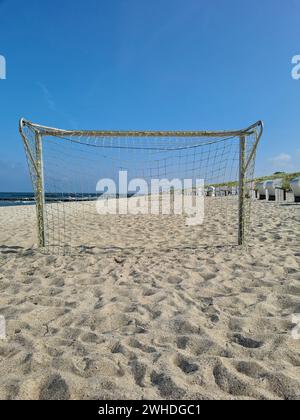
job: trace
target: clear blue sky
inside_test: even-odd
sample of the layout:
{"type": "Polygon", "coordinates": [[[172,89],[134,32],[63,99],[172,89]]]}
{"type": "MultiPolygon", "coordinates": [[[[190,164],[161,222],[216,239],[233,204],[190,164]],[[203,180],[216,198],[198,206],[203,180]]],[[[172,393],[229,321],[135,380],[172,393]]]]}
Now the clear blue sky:
{"type": "Polygon", "coordinates": [[[265,134],[258,152],[257,174],[267,174],[276,170],[300,170],[300,81],[291,77],[292,57],[300,53],[300,0],[101,0],[26,0],[0,0],[0,55],[5,56],[7,64],[7,79],[0,81],[0,191],[19,191],[30,190],[24,153],[18,130],[18,119],[22,116],[35,122],[67,128],[130,129],[220,129],[241,128],[259,119],[265,121],[265,134]]]}

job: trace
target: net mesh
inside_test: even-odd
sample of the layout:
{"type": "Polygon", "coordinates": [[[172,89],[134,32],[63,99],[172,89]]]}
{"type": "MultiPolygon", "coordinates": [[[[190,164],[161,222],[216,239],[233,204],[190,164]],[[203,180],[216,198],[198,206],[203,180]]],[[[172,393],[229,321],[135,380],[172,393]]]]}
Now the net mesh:
{"type": "Polygon", "coordinates": [[[43,242],[46,251],[61,253],[87,252],[87,251],[140,248],[165,248],[236,245],[238,236],[241,196],[239,188],[240,160],[240,142],[241,134],[245,139],[244,162],[247,166],[245,170],[243,194],[243,233],[246,242],[249,230],[252,187],[256,147],[259,139],[258,126],[242,133],[206,134],[202,132],[164,132],[110,132],[64,131],[42,127],[24,121],[21,130],[37,203],[37,212],[39,243],[43,242]],[[190,190],[180,189],[180,193],[189,194],[195,197],[200,193],[195,187],[197,179],[204,179],[204,219],[202,224],[187,227],[185,211],[178,215],[174,209],[174,192],[170,204],[170,212],[163,214],[162,208],[155,215],[151,210],[155,205],[159,206],[166,191],[163,186],[159,195],[150,194],[150,187],[153,179],[163,180],[189,179],[192,186],[190,190]],[[120,172],[126,171],[128,181],[138,178],[143,180],[143,189],[128,191],[128,195],[118,195],[115,199],[96,188],[98,181],[105,178],[113,180],[118,188],[120,172]],[[96,203],[100,200],[116,200],[117,214],[99,214],[96,203]],[[132,201],[135,208],[147,206],[147,212],[137,210],[136,214],[119,214],[118,209],[124,205],[124,199],[128,207],[132,201]],[[40,152],[38,145],[40,140],[40,152]]]}

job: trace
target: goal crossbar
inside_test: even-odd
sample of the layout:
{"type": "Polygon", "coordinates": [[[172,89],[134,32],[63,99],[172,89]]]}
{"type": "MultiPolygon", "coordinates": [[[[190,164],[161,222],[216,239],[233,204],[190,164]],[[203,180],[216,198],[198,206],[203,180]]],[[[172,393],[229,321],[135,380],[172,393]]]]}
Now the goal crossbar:
{"type": "Polygon", "coordinates": [[[21,117],[19,126],[21,133],[24,126],[28,126],[37,131],[42,135],[54,135],[65,136],[69,135],[76,136],[101,137],[216,137],[233,136],[250,135],[254,133],[257,128],[260,128],[259,138],[262,135],[263,125],[262,121],[260,120],[248,127],[243,129],[237,130],[211,131],[155,131],[149,130],[145,131],[141,130],[135,131],[137,130],[67,130],[49,127],[33,123],[22,118],[21,117]]]}

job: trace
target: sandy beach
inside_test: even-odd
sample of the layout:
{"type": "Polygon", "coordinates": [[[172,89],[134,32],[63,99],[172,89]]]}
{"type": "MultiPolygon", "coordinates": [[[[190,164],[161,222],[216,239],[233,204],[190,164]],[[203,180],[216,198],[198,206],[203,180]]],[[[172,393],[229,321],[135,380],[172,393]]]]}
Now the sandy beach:
{"type": "Polygon", "coordinates": [[[107,216],[101,235],[101,247],[87,247],[77,255],[46,255],[37,250],[34,206],[0,207],[0,313],[6,320],[6,339],[0,340],[0,399],[300,399],[300,340],[293,338],[292,315],[300,312],[300,205],[290,203],[280,204],[255,201],[248,250],[233,246],[204,247],[209,241],[209,232],[222,236],[222,223],[211,223],[203,237],[198,229],[193,230],[193,237],[181,227],[177,217],[154,219],[149,216],[124,217],[107,216]],[[189,248],[190,239],[202,246],[189,248]]]}

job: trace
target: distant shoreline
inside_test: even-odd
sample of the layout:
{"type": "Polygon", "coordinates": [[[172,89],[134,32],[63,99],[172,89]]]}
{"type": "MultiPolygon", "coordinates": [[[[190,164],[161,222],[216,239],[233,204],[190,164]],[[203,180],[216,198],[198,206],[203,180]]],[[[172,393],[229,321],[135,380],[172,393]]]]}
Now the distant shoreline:
{"type": "MultiPolygon", "coordinates": [[[[65,202],[78,202],[95,201],[100,198],[103,194],[83,193],[70,193],[66,192],[64,193],[45,193],[45,199],[46,203],[65,202]]],[[[0,207],[14,206],[25,205],[30,205],[35,204],[35,198],[34,193],[4,192],[6,193],[0,192],[0,207]]],[[[128,194],[128,198],[135,194],[128,194]]],[[[118,194],[116,198],[119,198],[118,194]]]]}

